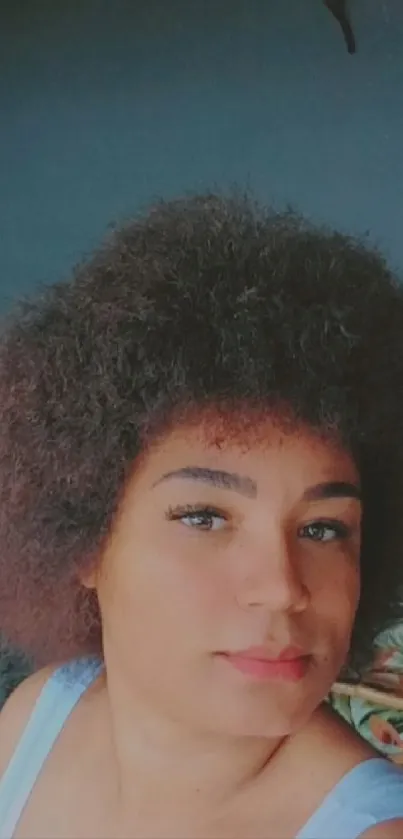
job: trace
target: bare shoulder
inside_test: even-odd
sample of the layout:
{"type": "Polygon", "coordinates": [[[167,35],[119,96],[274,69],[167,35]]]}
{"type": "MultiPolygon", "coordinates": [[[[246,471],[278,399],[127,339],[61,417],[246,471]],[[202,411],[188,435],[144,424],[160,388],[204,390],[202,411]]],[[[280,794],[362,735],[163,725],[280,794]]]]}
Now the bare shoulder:
{"type": "MultiPolygon", "coordinates": [[[[298,777],[299,792],[304,785],[304,824],[315,813],[327,796],[348,773],[362,763],[374,757],[379,758],[379,753],[362,738],[338,715],[325,705],[320,708],[303,730],[296,735],[291,746],[290,762],[293,770],[288,775],[288,787],[291,783],[290,778],[298,777]]],[[[403,839],[403,818],[395,818],[370,827],[360,835],[360,839],[403,839]]],[[[297,797],[297,786],[294,793],[297,797]]]]}
{"type": "Polygon", "coordinates": [[[307,820],[339,782],[344,777],[360,763],[378,755],[369,744],[353,731],[351,727],[327,706],[322,706],[313,716],[306,726],[298,732],[284,750],[284,765],[287,770],[288,786],[292,784],[291,779],[295,779],[295,795],[303,786],[303,796],[306,808],[305,816],[307,820]]]}
{"type": "Polygon", "coordinates": [[[312,771],[316,770],[323,783],[327,777],[331,787],[351,769],[363,761],[375,757],[379,757],[379,753],[361,737],[335,712],[328,705],[323,705],[315,714],[308,725],[295,738],[296,753],[306,762],[306,755],[310,756],[309,762],[312,766],[312,771]]]}
{"type": "Polygon", "coordinates": [[[361,833],[360,839],[400,839],[403,835],[403,819],[395,819],[374,826],[370,828],[362,834],[361,833]]]}
{"type": "Polygon", "coordinates": [[[24,679],[11,694],[5,703],[0,713],[0,778],[4,772],[9,762],[27,723],[34,705],[40,694],[42,689],[58,665],[50,665],[41,669],[24,679]]]}

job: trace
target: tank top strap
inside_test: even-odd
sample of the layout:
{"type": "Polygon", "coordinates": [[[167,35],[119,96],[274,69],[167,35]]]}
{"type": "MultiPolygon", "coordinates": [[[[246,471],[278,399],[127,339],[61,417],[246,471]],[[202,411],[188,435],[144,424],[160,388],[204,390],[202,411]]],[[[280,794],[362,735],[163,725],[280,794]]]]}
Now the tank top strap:
{"type": "Polygon", "coordinates": [[[103,669],[103,662],[97,657],[89,656],[68,662],[55,670],[44,685],[40,693],[12,757],[0,782],[0,839],[11,839],[44,763],[72,710],[84,692],[103,669]]]}
{"type": "Polygon", "coordinates": [[[347,773],[342,778],[325,798],[317,810],[298,834],[296,839],[356,839],[371,827],[393,819],[403,818],[403,770],[383,757],[375,757],[359,764],[347,773]]]}

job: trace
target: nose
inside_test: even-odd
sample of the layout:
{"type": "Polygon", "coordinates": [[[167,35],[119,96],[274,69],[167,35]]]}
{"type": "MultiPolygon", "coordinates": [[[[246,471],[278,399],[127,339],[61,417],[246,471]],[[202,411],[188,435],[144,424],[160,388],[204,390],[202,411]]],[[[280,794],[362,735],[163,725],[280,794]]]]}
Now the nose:
{"type": "Polygon", "coordinates": [[[260,546],[245,552],[243,559],[244,572],[240,581],[237,600],[241,608],[265,607],[271,611],[281,613],[294,613],[304,611],[309,603],[310,597],[309,590],[304,580],[303,569],[298,558],[290,548],[285,537],[281,536],[276,539],[274,544],[272,539],[270,546],[260,546]]]}

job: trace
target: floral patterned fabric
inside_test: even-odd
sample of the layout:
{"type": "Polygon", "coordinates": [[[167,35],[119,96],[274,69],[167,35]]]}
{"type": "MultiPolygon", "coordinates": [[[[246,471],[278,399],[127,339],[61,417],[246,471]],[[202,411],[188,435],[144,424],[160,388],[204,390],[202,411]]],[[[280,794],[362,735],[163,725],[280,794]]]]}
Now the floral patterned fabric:
{"type": "Polygon", "coordinates": [[[329,696],[330,703],[358,733],[380,752],[397,764],[403,766],[403,623],[383,633],[377,639],[375,656],[371,668],[362,679],[359,685],[346,687],[346,693],[351,688],[358,695],[352,696],[333,693],[329,696]]]}

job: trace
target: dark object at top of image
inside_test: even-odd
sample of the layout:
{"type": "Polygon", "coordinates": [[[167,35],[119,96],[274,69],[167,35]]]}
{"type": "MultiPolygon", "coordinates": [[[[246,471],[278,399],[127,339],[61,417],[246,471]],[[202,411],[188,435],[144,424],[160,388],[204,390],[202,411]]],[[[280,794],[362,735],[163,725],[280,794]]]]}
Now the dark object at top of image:
{"type": "Polygon", "coordinates": [[[346,0],[324,0],[324,4],[330,11],[341,27],[347,48],[349,54],[355,54],[357,50],[355,38],[351,23],[349,19],[346,0]]]}

